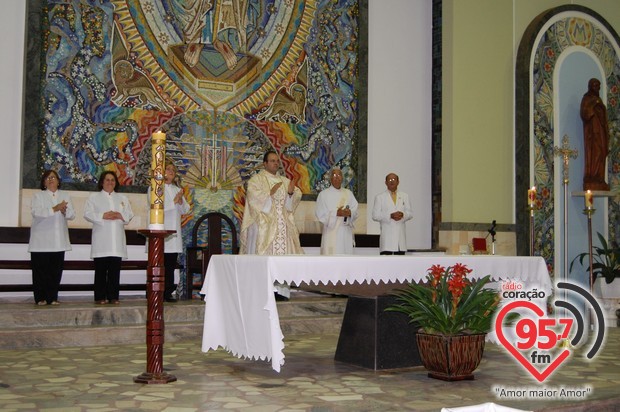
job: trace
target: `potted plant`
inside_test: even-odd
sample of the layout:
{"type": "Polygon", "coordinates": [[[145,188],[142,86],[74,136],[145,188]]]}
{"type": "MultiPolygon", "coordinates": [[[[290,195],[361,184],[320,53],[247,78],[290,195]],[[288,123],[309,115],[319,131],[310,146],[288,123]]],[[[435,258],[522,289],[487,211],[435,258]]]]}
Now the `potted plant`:
{"type": "MultiPolygon", "coordinates": [[[[599,296],[606,298],[620,298],[620,292],[607,294],[606,289],[611,289],[611,287],[605,288],[598,279],[604,279],[607,284],[611,284],[615,279],[620,278],[620,248],[617,243],[613,242],[609,246],[603,235],[597,232],[600,246],[592,246],[592,253],[593,260],[592,265],[592,271],[594,276],[594,280],[598,283],[599,296]]],[[[572,271],[574,265],[577,261],[583,266],[587,268],[586,271],[590,272],[589,252],[585,252],[577,255],[571,263],[569,271],[572,271]]],[[[618,284],[617,281],[614,285],[618,284]]]]}
{"type": "Polygon", "coordinates": [[[458,263],[447,268],[436,264],[427,270],[426,282],[421,284],[411,283],[405,288],[394,293],[398,302],[386,309],[404,313],[410,318],[410,322],[420,327],[416,337],[420,356],[425,367],[429,372],[429,377],[450,381],[468,379],[473,379],[473,372],[478,366],[482,357],[486,335],[491,329],[494,316],[500,299],[496,290],[485,287],[490,280],[490,275],[474,282],[466,277],[472,270],[462,264],[458,263]]]}

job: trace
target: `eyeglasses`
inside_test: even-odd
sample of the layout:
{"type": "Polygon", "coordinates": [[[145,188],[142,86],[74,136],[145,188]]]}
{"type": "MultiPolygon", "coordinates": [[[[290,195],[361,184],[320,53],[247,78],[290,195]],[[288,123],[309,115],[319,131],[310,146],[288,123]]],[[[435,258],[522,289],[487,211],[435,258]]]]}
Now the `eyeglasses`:
{"type": "Polygon", "coordinates": [[[47,180],[57,180],[57,177],[54,175],[49,175],[51,176],[47,176],[46,179],[47,180]]]}

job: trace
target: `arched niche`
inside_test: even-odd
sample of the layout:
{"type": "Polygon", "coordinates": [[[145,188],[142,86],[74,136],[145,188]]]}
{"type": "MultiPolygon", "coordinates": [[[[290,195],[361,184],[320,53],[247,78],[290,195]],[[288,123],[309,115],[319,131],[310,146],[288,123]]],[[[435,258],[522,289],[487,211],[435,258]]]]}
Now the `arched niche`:
{"type": "MultiPolygon", "coordinates": [[[[533,20],[525,31],[518,50],[516,67],[515,200],[517,235],[517,254],[528,255],[530,247],[530,216],[527,203],[527,191],[530,186],[537,186],[538,207],[534,215],[534,254],[543,256],[552,272],[559,263],[557,252],[570,257],[572,252],[564,253],[560,244],[564,227],[564,198],[562,158],[554,155],[554,147],[561,147],[564,134],[569,135],[569,147],[573,148],[580,143],[583,155],[581,122],[578,109],[582,95],[587,91],[587,82],[590,77],[598,77],[601,81],[601,96],[607,105],[611,136],[620,134],[620,81],[619,38],[616,32],[602,16],[583,6],[567,5],[543,12],[533,20]]],[[[610,197],[606,206],[598,211],[599,228],[615,240],[620,237],[620,205],[617,198],[610,197]]],[[[608,161],[608,180],[613,190],[618,190],[620,179],[619,139],[611,139],[608,161]]],[[[581,187],[582,175],[578,175],[584,157],[570,161],[570,181],[581,187]]],[[[568,231],[579,233],[584,231],[578,226],[585,217],[576,217],[577,203],[568,194],[567,205],[578,225],[568,231]]]]}

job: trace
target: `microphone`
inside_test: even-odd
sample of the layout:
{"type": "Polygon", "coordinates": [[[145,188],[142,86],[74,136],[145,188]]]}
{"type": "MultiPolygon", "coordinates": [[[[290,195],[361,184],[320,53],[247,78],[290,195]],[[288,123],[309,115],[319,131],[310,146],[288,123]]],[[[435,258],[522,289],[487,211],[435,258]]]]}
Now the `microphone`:
{"type": "MultiPolygon", "coordinates": [[[[344,216],[344,223],[346,223],[348,218],[347,216],[344,216]]],[[[348,204],[347,206],[346,204],[345,209],[348,210],[350,209],[348,204]]]]}
{"type": "Polygon", "coordinates": [[[491,227],[488,231],[491,236],[495,236],[496,234],[496,220],[493,220],[492,223],[491,227]]]}

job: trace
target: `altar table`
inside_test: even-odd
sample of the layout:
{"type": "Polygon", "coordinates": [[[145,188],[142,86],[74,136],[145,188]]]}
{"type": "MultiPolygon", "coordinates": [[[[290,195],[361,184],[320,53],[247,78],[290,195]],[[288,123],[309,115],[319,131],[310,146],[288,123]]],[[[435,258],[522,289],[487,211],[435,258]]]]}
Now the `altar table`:
{"type": "Polygon", "coordinates": [[[272,368],[278,372],[284,363],[284,345],[274,293],[274,282],[298,285],[302,283],[326,284],[376,282],[418,282],[425,279],[427,269],[436,264],[446,267],[461,263],[473,270],[468,278],[475,279],[489,275],[496,281],[514,280],[522,282],[525,290],[536,288],[545,292],[547,296],[551,295],[553,288],[544,260],[540,257],[495,256],[491,255],[463,256],[434,255],[430,256],[371,256],[347,255],[329,256],[307,255],[266,256],[252,255],[213,255],[210,260],[201,293],[205,295],[205,313],[202,348],[203,353],[221,346],[237,357],[265,360],[271,359],[272,368]]]}

